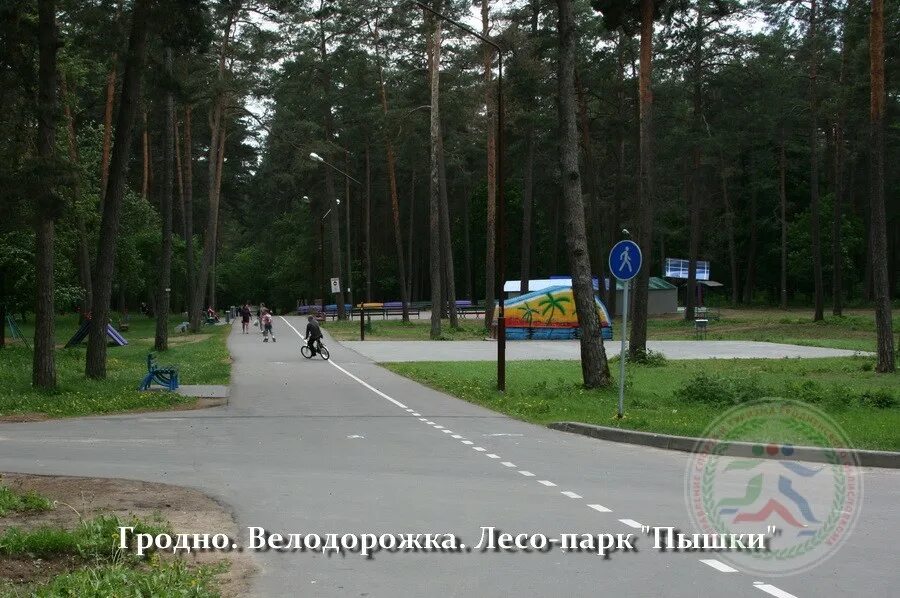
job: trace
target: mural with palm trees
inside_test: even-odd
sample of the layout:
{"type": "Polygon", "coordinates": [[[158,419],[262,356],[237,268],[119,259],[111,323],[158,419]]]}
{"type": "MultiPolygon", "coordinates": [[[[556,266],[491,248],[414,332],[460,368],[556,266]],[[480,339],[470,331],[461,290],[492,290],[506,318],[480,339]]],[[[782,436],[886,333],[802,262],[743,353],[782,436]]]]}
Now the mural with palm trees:
{"type": "MultiPolygon", "coordinates": [[[[509,299],[505,304],[507,331],[511,338],[573,338],[577,335],[578,320],[571,286],[555,286],[509,299]]],[[[604,305],[597,299],[595,304],[603,329],[603,339],[612,339],[612,334],[608,313],[604,305]]]]}
{"type": "Polygon", "coordinates": [[[549,325],[552,321],[554,315],[559,311],[561,315],[566,315],[564,303],[572,303],[571,299],[560,294],[555,294],[552,292],[546,292],[545,297],[539,302],[539,306],[543,307],[541,313],[543,316],[547,316],[546,323],[549,325]]]}

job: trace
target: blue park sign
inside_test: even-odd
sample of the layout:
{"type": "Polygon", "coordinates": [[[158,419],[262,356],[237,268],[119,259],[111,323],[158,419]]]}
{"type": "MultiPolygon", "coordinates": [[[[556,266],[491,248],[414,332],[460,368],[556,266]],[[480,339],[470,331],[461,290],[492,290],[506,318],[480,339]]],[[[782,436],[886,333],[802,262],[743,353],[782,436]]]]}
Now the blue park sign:
{"type": "Polygon", "coordinates": [[[609,256],[609,271],[618,279],[624,281],[630,280],[636,276],[640,270],[642,263],[642,256],[640,248],[636,243],[630,240],[621,240],[612,249],[609,256]]]}

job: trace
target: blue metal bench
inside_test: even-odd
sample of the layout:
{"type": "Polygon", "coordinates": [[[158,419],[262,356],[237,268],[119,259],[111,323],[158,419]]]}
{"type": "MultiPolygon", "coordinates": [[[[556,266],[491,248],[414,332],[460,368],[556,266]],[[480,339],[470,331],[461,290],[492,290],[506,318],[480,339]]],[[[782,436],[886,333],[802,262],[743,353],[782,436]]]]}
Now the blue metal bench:
{"type": "Polygon", "coordinates": [[[159,366],[153,353],[149,353],[147,357],[147,373],[140,383],[139,390],[148,390],[154,382],[158,383],[172,391],[176,390],[179,385],[179,375],[177,367],[171,365],[159,366]]]}

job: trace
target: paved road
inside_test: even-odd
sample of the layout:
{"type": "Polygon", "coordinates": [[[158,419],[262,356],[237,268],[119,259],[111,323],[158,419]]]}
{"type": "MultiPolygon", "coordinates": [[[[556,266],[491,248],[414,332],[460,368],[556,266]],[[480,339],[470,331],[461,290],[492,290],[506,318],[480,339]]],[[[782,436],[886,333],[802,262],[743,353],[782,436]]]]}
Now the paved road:
{"type": "MultiPolygon", "coordinates": [[[[331,342],[332,363],[302,360],[290,328],[280,322],[278,344],[263,344],[259,335],[233,333],[228,342],[235,360],[230,404],[226,407],[186,413],[144,414],[0,425],[0,471],[122,477],[186,485],[206,492],[233,507],[238,523],[286,533],[453,532],[471,547],[479,541],[481,526],[495,526],[509,532],[539,532],[558,537],[560,533],[637,532],[632,522],[690,527],[682,491],[688,455],[594,440],[526,424],[446,396],[385,371],[357,353],[331,342]]],[[[853,535],[826,564],[795,577],[771,578],[717,570],[692,553],[659,553],[642,536],[637,554],[615,554],[609,559],[554,550],[545,554],[468,553],[456,554],[379,554],[371,561],[356,555],[324,557],[320,554],[267,552],[256,555],[262,572],[253,585],[259,596],[548,596],[728,596],[732,597],[799,596],[893,596],[900,581],[893,542],[900,525],[900,471],[866,469],[863,514],[853,535]]],[[[824,507],[813,498],[812,509],[824,507]]]]}
{"type": "MultiPolygon", "coordinates": [[[[862,354],[860,352],[827,348],[752,341],[703,341],[674,340],[670,341],[647,341],[648,349],[663,353],[668,359],[795,358],[840,357],[862,354]]],[[[496,359],[496,343],[492,341],[355,341],[342,343],[347,347],[378,362],[435,361],[492,361],[496,359]]],[[[579,341],[508,341],[507,346],[507,360],[580,360],[579,341]]],[[[618,356],[621,342],[605,342],[608,357],[618,356]]]]}

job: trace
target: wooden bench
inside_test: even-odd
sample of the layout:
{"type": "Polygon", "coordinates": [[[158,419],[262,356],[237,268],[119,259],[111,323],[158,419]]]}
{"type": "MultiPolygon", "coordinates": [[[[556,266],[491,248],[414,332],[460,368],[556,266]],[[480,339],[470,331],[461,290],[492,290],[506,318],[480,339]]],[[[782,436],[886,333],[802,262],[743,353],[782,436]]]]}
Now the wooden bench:
{"type": "Polygon", "coordinates": [[[157,362],[152,352],[147,355],[147,373],[140,383],[139,390],[148,390],[155,381],[168,389],[168,390],[173,391],[177,389],[179,385],[179,377],[178,368],[172,365],[160,366],[157,362]]]}

